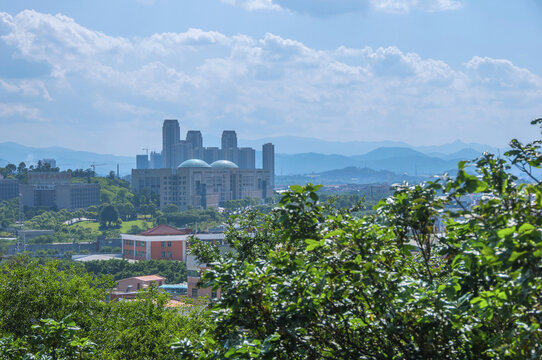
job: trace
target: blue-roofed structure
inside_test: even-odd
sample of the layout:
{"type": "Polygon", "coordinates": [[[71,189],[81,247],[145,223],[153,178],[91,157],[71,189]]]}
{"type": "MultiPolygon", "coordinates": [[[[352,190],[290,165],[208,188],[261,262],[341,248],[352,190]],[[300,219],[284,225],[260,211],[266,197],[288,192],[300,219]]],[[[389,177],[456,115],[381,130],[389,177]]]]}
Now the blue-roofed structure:
{"type": "Polygon", "coordinates": [[[214,168],[239,168],[239,166],[232,162],[227,160],[218,160],[214,162],[210,165],[210,166],[214,168]]]}
{"type": "Polygon", "coordinates": [[[188,287],[186,283],[183,283],[179,284],[165,284],[158,287],[171,295],[187,295],[188,291],[188,287]]]}
{"type": "Polygon", "coordinates": [[[209,168],[211,167],[208,163],[203,160],[197,159],[190,159],[183,162],[179,165],[179,168],[209,168]]]}

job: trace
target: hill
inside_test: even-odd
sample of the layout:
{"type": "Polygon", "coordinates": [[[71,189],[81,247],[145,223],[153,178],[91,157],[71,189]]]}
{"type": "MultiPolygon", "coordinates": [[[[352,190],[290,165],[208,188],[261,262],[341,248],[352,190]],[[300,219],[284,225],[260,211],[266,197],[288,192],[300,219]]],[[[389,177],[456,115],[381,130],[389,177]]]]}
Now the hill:
{"type": "Polygon", "coordinates": [[[121,175],[130,174],[133,167],[135,167],[135,157],[120,156],[82,151],[78,151],[60,147],[37,148],[26,146],[11,142],[0,143],[0,157],[6,161],[18,165],[22,160],[28,165],[35,164],[40,160],[46,158],[52,158],[56,160],[57,166],[64,170],[69,168],[74,169],[80,168],[85,169],[90,168],[91,163],[104,164],[96,167],[96,173],[103,175],[108,174],[111,170],[116,171],[117,164],[119,164],[121,175]]]}

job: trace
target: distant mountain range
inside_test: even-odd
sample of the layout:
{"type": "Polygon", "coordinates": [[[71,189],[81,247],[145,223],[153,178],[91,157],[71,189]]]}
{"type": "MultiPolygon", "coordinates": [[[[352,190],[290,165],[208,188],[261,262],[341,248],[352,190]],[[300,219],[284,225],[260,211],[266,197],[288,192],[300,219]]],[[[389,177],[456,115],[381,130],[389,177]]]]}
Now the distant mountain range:
{"type": "Polygon", "coordinates": [[[283,186],[295,184],[302,184],[310,182],[317,184],[322,184],[326,185],[333,184],[367,184],[384,183],[388,184],[406,182],[413,183],[417,183],[431,179],[429,177],[419,176],[412,176],[404,174],[399,174],[383,170],[375,170],[367,168],[351,167],[340,169],[327,171],[319,173],[302,175],[276,176],[276,185],[283,186]]]}
{"type": "Polygon", "coordinates": [[[240,146],[249,146],[261,151],[262,144],[269,142],[274,143],[276,152],[282,154],[314,153],[333,154],[341,154],[346,156],[364,154],[381,147],[393,147],[410,148],[429,155],[432,153],[447,154],[451,154],[469,148],[481,153],[485,151],[495,153],[499,150],[494,147],[482,144],[474,143],[467,143],[457,140],[451,143],[441,145],[429,146],[413,146],[404,142],[384,141],[351,141],[347,142],[329,141],[311,138],[292,136],[281,136],[279,137],[271,137],[254,140],[239,140],[240,146]]]}
{"type": "Polygon", "coordinates": [[[361,155],[346,156],[342,155],[328,155],[316,153],[292,154],[276,154],[275,164],[275,171],[277,175],[288,175],[318,173],[326,171],[350,167],[389,171],[395,173],[413,176],[429,176],[446,172],[453,172],[457,167],[458,161],[469,160],[479,157],[481,153],[473,149],[464,149],[452,154],[444,154],[439,157],[428,155],[413,149],[405,147],[382,147],[361,155]]]}
{"type": "Polygon", "coordinates": [[[9,162],[17,165],[21,162],[25,162],[27,165],[34,164],[45,158],[52,158],[56,160],[57,166],[64,170],[69,168],[74,169],[86,169],[90,168],[92,163],[96,163],[96,172],[101,175],[106,175],[112,170],[116,172],[117,163],[119,164],[120,174],[126,175],[131,173],[131,169],[135,167],[135,157],[119,156],[108,154],[101,154],[83,151],[78,151],[60,147],[37,148],[25,146],[11,142],[0,143],[0,166],[4,166],[9,162]]]}
{"type": "MultiPolygon", "coordinates": [[[[382,146],[374,148],[378,143],[351,142],[352,146],[364,147],[370,150],[352,155],[328,154],[320,153],[330,151],[324,146],[329,143],[334,150],[346,143],[323,142],[319,140],[302,138],[286,137],[291,141],[300,139],[311,144],[309,148],[318,145],[319,152],[307,152],[295,154],[282,153],[281,144],[276,144],[275,174],[279,176],[283,175],[316,174],[339,169],[349,168],[372,169],[376,171],[386,171],[403,176],[422,177],[454,171],[459,161],[473,159],[480,155],[482,150],[496,151],[496,149],[480,144],[466,144],[459,142],[440,146],[424,147],[424,151],[410,146],[396,146],[382,146]]],[[[20,145],[12,142],[0,143],[0,166],[4,166],[9,162],[17,164],[23,161],[30,165],[44,158],[54,158],[61,169],[90,168],[92,163],[96,164],[97,174],[106,175],[119,164],[121,175],[128,175],[135,166],[135,155],[131,157],[72,150],[60,147],[37,148],[20,145]]],[[[261,167],[261,152],[257,151],[257,167],[261,167]]],[[[385,178],[393,176],[388,174],[381,175],[385,178]]],[[[366,171],[365,176],[370,176],[366,171]]]]}

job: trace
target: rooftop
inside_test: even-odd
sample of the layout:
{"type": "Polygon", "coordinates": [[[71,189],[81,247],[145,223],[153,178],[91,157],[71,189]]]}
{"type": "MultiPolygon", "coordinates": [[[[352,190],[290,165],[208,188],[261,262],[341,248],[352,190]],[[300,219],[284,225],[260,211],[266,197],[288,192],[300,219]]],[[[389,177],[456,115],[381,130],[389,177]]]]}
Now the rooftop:
{"type": "Polygon", "coordinates": [[[214,168],[238,168],[238,165],[230,161],[226,160],[220,160],[213,162],[210,166],[214,168]]]}
{"type": "Polygon", "coordinates": [[[190,231],[189,229],[184,229],[180,230],[178,229],[165,224],[161,224],[154,228],[145,231],[139,234],[139,235],[148,236],[157,236],[178,235],[185,235],[191,232],[190,231]]]}
{"type": "Polygon", "coordinates": [[[167,279],[163,277],[158,275],[148,275],[146,276],[136,276],[132,278],[134,278],[141,281],[163,281],[167,279]]]}
{"type": "Polygon", "coordinates": [[[178,167],[181,168],[185,168],[196,167],[200,168],[203,167],[207,168],[211,167],[208,163],[203,160],[197,159],[190,159],[181,163],[178,167]]]}

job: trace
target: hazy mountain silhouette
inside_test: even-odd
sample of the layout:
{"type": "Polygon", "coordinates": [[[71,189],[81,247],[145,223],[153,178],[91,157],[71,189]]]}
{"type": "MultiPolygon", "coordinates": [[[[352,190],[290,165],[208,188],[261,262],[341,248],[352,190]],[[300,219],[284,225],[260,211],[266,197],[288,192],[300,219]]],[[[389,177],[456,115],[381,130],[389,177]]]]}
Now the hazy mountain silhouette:
{"type": "Polygon", "coordinates": [[[90,168],[93,162],[105,165],[96,166],[96,172],[99,174],[108,174],[111,170],[116,171],[117,164],[119,164],[121,176],[131,173],[131,169],[135,166],[135,157],[119,156],[108,154],[101,154],[84,151],[78,151],[60,147],[37,148],[26,146],[11,142],[0,143],[0,157],[8,162],[18,165],[21,162],[25,162],[27,165],[34,164],[45,158],[52,158],[56,160],[57,166],[64,170],[69,168],[74,169],[86,169],[90,168]]]}

